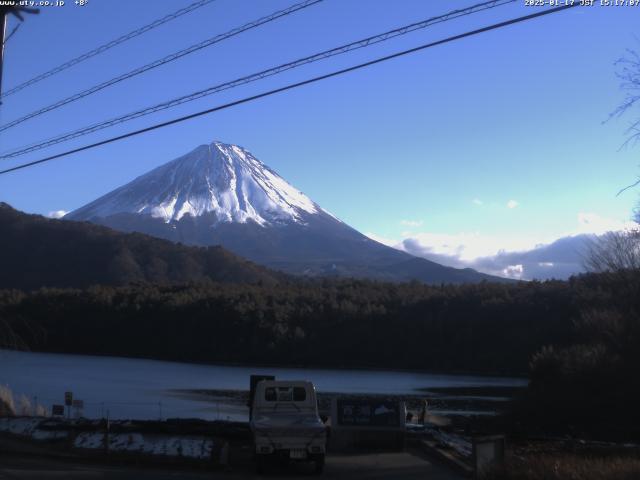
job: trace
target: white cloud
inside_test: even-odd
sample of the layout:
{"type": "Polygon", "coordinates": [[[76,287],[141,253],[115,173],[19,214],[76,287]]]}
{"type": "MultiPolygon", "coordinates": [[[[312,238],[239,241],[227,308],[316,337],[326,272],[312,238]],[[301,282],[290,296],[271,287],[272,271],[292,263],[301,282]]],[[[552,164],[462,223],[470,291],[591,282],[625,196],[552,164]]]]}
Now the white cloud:
{"type": "Polygon", "coordinates": [[[594,213],[579,212],[576,216],[575,223],[567,225],[567,231],[533,235],[520,233],[516,231],[492,235],[476,232],[440,233],[433,232],[404,231],[399,234],[400,239],[384,238],[373,233],[366,233],[368,237],[386,245],[441,264],[458,268],[470,267],[486,273],[520,279],[567,278],[571,275],[584,271],[582,252],[587,238],[591,235],[599,235],[609,231],[624,230],[639,226],[633,222],[606,218],[594,213]]]}
{"type": "Polygon", "coordinates": [[[411,227],[418,227],[423,225],[423,221],[421,220],[401,220],[400,223],[401,225],[411,227]]]}
{"type": "Polygon", "coordinates": [[[506,205],[509,209],[513,209],[519,206],[519,202],[516,201],[512,199],[508,201],[506,205]]]}
{"type": "MultiPolygon", "coordinates": [[[[525,236],[487,235],[476,232],[462,232],[454,234],[446,234],[423,232],[418,233],[402,232],[409,235],[403,235],[404,238],[399,248],[408,251],[414,248],[417,252],[421,249],[428,253],[442,255],[454,256],[463,261],[470,261],[480,257],[495,255],[502,251],[522,251],[534,248],[541,243],[546,243],[544,238],[533,238],[525,236]]],[[[552,241],[553,237],[547,240],[552,241]]]]}
{"type": "Polygon", "coordinates": [[[378,235],[374,233],[368,232],[370,233],[364,233],[364,235],[373,240],[383,244],[391,247],[395,247],[399,242],[398,240],[386,238],[378,235]]]}
{"type": "Polygon", "coordinates": [[[513,278],[517,279],[521,279],[524,272],[524,269],[522,264],[518,264],[516,265],[510,265],[505,268],[502,272],[505,277],[513,278]]]}
{"type": "Polygon", "coordinates": [[[459,237],[457,243],[422,244],[417,238],[405,238],[400,245],[401,249],[411,254],[448,266],[459,268],[473,268],[485,273],[523,280],[528,279],[566,278],[584,270],[581,252],[589,235],[582,235],[563,237],[550,242],[542,242],[535,244],[529,240],[510,238],[510,242],[505,243],[503,238],[476,235],[474,244],[461,243],[459,237]],[[504,245],[519,245],[527,248],[515,248],[505,249],[504,245]],[[483,247],[485,254],[478,255],[478,247],[483,247]]]}
{"type": "Polygon", "coordinates": [[[609,231],[614,231],[627,230],[637,228],[637,224],[631,221],[622,221],[603,217],[595,213],[581,212],[577,214],[578,226],[576,233],[588,233],[600,235],[609,231]]]}
{"type": "Polygon", "coordinates": [[[478,205],[483,205],[483,201],[477,198],[474,198],[472,201],[473,204],[478,205]]]}
{"type": "Polygon", "coordinates": [[[62,210],[57,210],[55,211],[50,211],[47,215],[47,217],[57,219],[61,218],[68,213],[68,211],[62,210]]]}

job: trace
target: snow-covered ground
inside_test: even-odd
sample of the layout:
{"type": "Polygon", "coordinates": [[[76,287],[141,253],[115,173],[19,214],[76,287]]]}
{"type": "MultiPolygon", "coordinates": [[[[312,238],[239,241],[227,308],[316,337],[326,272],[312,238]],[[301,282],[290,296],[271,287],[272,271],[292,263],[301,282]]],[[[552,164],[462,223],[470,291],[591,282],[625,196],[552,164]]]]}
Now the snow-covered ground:
{"type": "MultiPolygon", "coordinates": [[[[78,434],[75,438],[73,446],[79,449],[105,449],[105,440],[108,441],[109,452],[124,452],[163,456],[199,459],[210,459],[214,448],[214,439],[196,435],[174,435],[132,432],[128,433],[110,433],[106,438],[103,432],[86,431],[78,434]]],[[[62,428],[55,430],[56,426],[61,426],[59,421],[39,417],[5,417],[0,419],[0,432],[9,433],[39,441],[68,439],[69,431],[62,428]]]]}
{"type": "MultiPolygon", "coordinates": [[[[109,435],[109,450],[116,452],[126,452],[175,457],[187,457],[197,459],[206,459],[211,458],[214,443],[212,439],[199,436],[172,436],[157,434],[127,433],[115,433],[109,435]]],[[[104,449],[105,435],[101,433],[85,432],[77,436],[74,443],[74,448],[87,449],[104,449]]]]}

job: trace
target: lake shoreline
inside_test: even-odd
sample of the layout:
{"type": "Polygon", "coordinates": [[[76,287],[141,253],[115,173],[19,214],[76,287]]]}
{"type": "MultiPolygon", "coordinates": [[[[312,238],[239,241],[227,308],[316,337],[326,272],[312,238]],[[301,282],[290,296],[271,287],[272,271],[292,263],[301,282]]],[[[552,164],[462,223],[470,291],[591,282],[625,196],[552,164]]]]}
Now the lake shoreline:
{"type": "Polygon", "coordinates": [[[517,378],[431,374],[397,371],[330,369],[311,369],[195,364],[122,357],[90,356],[8,350],[0,350],[0,361],[3,365],[0,383],[8,386],[22,403],[40,404],[48,409],[64,403],[65,392],[72,392],[74,399],[82,400],[85,415],[89,417],[102,416],[109,413],[112,418],[130,418],[145,419],[197,417],[207,419],[246,418],[246,398],[238,399],[248,391],[250,375],[273,375],[281,379],[302,379],[312,381],[321,395],[394,397],[418,404],[428,398],[431,405],[442,410],[474,411],[491,412],[507,399],[504,394],[514,388],[526,386],[526,380],[517,378]]]}
{"type": "Polygon", "coordinates": [[[169,358],[158,357],[92,353],[88,352],[75,352],[52,350],[18,350],[2,348],[0,352],[4,350],[9,351],[63,355],[88,356],[102,358],[128,359],[137,360],[148,360],[189,365],[198,365],[226,367],[249,367],[283,369],[318,370],[347,370],[367,372],[410,373],[434,375],[459,376],[464,377],[468,376],[492,378],[508,378],[518,380],[527,380],[528,372],[513,373],[497,372],[486,372],[455,370],[448,370],[408,369],[388,368],[372,366],[358,366],[323,364],[297,364],[293,363],[281,364],[246,362],[204,362],[181,360],[169,358]]]}

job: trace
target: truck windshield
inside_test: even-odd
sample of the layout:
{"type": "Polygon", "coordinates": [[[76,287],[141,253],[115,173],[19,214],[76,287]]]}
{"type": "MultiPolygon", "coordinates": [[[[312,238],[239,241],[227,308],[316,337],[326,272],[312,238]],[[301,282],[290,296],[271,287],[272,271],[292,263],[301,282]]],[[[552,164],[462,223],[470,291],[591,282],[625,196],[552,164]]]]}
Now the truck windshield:
{"type": "Polygon", "coordinates": [[[305,387],[267,387],[265,390],[265,401],[272,402],[304,402],[307,396],[305,387]]]}

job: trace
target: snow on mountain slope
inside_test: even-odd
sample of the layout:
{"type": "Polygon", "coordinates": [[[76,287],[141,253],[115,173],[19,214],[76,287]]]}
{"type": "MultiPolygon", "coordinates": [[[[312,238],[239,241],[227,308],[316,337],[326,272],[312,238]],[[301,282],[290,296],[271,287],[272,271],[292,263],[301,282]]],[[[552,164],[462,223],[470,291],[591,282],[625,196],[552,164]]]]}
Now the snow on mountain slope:
{"type": "Polygon", "coordinates": [[[242,147],[216,142],[200,146],[191,152],[151,171],[66,216],[67,219],[87,219],[125,213],[148,215],[162,219],[166,223],[179,220],[188,214],[196,218],[206,213],[214,213],[218,222],[245,223],[252,220],[260,225],[291,223],[304,223],[303,214],[328,213],[242,147]]]}
{"type": "Polygon", "coordinates": [[[243,148],[218,142],[202,146],[133,180],[129,183],[64,216],[65,220],[91,221],[123,232],[139,232],[187,245],[208,246],[219,245],[242,257],[265,266],[290,273],[311,276],[342,276],[397,281],[419,280],[429,283],[459,283],[479,281],[492,278],[471,270],[460,270],[443,266],[375,242],[327,212],[243,148]]]}

